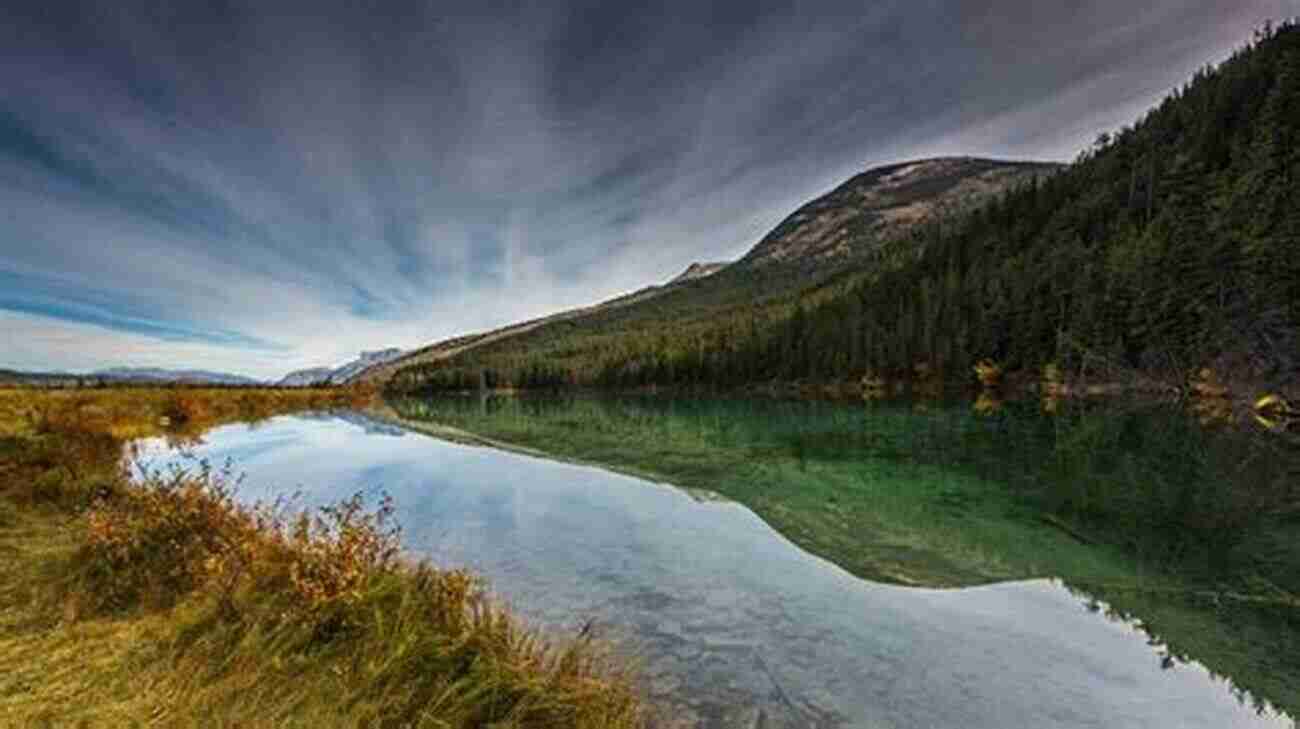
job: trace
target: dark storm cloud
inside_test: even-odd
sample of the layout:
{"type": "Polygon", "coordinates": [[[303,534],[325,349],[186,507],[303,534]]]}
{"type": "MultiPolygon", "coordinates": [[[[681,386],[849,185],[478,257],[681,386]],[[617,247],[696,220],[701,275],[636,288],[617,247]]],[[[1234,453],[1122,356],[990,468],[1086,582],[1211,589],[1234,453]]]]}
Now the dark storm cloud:
{"type": "Polygon", "coordinates": [[[791,208],[865,166],[909,157],[956,153],[1068,160],[1099,131],[1127,123],[1201,64],[1221,58],[1265,18],[1295,15],[1298,0],[1037,2],[772,3],[633,5],[622,3],[19,3],[0,12],[0,332],[6,333],[0,366],[91,367],[113,360],[217,365],[268,376],[297,365],[342,359],[363,346],[412,344],[595,300],[669,277],[692,261],[737,256],[791,208]]]}

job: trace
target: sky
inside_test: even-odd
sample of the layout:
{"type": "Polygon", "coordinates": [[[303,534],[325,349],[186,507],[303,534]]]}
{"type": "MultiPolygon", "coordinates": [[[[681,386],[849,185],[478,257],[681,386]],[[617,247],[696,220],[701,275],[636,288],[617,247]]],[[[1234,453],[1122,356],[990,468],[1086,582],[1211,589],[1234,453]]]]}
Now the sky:
{"type": "Polygon", "coordinates": [[[1300,0],[913,0],[639,4],[623,2],[244,2],[7,0],[0,9],[0,368],[83,372],[110,366],[199,367],[271,379],[301,367],[342,364],[363,349],[411,347],[597,301],[669,279],[694,262],[737,258],[791,211],[862,169],[907,159],[956,154],[1068,162],[1102,132],[1130,123],[1204,64],[1224,59],[1266,19],[1300,16],[1300,0]]]}

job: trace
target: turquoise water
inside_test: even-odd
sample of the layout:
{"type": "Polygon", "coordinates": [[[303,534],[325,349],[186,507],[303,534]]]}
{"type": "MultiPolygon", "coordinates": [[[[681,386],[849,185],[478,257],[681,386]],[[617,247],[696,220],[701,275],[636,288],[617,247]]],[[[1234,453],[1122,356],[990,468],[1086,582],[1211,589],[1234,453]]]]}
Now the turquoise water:
{"type": "Polygon", "coordinates": [[[489,580],[494,594],[537,623],[558,631],[576,631],[589,620],[622,650],[638,657],[650,693],[674,725],[713,727],[1108,727],[1280,727],[1294,724],[1269,710],[1257,711],[1197,662],[1171,662],[1134,623],[1109,617],[1103,606],[1050,577],[954,589],[906,587],[865,581],[797,547],[747,508],[715,495],[601,469],[489,447],[450,442],[359,414],[321,414],[218,427],[183,456],[156,439],[140,443],[140,459],[157,467],[203,459],[218,465],[228,460],[246,477],[241,496],[252,501],[301,490],[306,504],[326,503],[363,490],[384,490],[395,498],[406,549],[442,565],[471,567],[489,580]]]}

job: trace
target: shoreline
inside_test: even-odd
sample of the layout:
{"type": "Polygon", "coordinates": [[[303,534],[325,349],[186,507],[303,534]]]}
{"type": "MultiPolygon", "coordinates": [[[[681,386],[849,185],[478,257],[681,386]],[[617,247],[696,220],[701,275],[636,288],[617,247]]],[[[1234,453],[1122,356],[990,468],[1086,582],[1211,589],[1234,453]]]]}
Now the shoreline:
{"type": "Polygon", "coordinates": [[[339,406],[361,410],[372,395],[353,389],[314,390],[199,388],[133,388],[72,390],[0,390],[0,658],[23,690],[0,692],[0,714],[22,725],[120,726],[151,715],[165,726],[193,726],[212,719],[247,727],[424,726],[436,715],[439,726],[467,729],[513,718],[529,725],[638,729],[646,725],[646,707],[627,661],[590,636],[543,634],[492,601],[474,574],[411,562],[401,551],[389,501],[367,503],[358,496],[319,510],[297,511],[292,506],[242,505],[234,499],[235,480],[217,470],[132,480],[122,467],[122,450],[131,439],[153,436],[189,440],[220,424],[339,406]]]}

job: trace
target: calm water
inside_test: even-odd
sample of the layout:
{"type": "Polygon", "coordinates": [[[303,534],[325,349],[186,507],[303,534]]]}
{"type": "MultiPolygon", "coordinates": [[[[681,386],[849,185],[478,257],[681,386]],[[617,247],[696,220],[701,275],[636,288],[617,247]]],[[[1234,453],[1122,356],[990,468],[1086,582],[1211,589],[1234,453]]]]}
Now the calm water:
{"type": "MultiPolygon", "coordinates": [[[[675,724],[685,726],[978,727],[1267,727],[1294,725],[1272,712],[1259,713],[1235,699],[1228,684],[1194,662],[1162,666],[1160,650],[1134,625],[1110,618],[1054,579],[1035,579],[945,591],[867,582],[795,546],[743,506],[700,493],[591,467],[438,439],[359,414],[277,417],[257,425],[231,425],[209,432],[192,454],[219,464],[229,459],[248,477],[241,493],[250,500],[301,489],[309,503],[325,503],[365,489],[382,488],[395,498],[407,548],[440,564],[470,566],[489,579],[494,593],[531,619],[559,630],[577,630],[587,619],[640,658],[650,688],[675,724]]],[[[157,440],[142,443],[142,458],[158,467],[180,457],[157,440]]]]}

